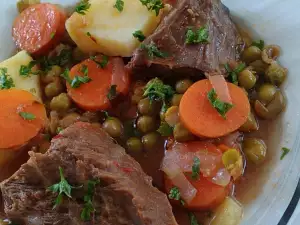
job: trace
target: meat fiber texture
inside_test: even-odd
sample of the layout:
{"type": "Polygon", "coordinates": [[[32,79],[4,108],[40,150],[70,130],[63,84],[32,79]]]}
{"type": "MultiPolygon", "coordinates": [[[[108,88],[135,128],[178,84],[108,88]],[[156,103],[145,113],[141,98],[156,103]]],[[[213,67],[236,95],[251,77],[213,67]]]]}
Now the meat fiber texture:
{"type": "Polygon", "coordinates": [[[4,210],[8,218],[14,219],[21,224],[36,225],[62,225],[85,224],[114,225],[176,225],[177,223],[173,215],[167,196],[152,186],[152,178],[146,175],[139,164],[125,152],[123,148],[114,142],[106,132],[87,123],[78,123],[66,129],[52,140],[50,149],[44,154],[30,152],[30,159],[11,177],[0,184],[4,206],[4,210]],[[92,217],[91,221],[85,222],[81,220],[80,215],[84,206],[83,197],[85,192],[83,188],[72,189],[72,199],[65,196],[63,202],[59,207],[52,209],[57,194],[53,194],[46,188],[60,181],[59,166],[63,169],[67,181],[73,186],[79,186],[90,180],[100,180],[100,184],[96,185],[93,203],[96,210],[92,217]]]}
{"type": "Polygon", "coordinates": [[[198,75],[206,73],[216,73],[224,72],[224,64],[231,60],[235,61],[239,59],[240,53],[244,46],[243,41],[235,25],[232,21],[229,14],[229,10],[222,4],[220,0],[180,0],[171,10],[164,18],[153,34],[146,38],[143,44],[147,45],[151,44],[155,44],[159,50],[167,54],[167,58],[159,58],[157,57],[149,58],[147,51],[141,48],[137,49],[129,65],[134,74],[140,74],[145,67],[149,67],[148,73],[151,75],[162,76],[169,74],[198,75]],[[186,33],[189,27],[195,30],[206,26],[209,32],[209,43],[191,44],[186,44],[186,33]]]}

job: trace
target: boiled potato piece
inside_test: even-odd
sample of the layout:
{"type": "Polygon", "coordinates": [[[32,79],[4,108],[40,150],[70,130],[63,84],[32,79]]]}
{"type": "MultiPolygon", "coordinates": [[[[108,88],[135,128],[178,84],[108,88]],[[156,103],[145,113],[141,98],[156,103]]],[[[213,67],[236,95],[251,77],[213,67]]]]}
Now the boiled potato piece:
{"type": "Polygon", "coordinates": [[[73,14],[66,22],[66,28],[70,36],[82,51],[91,53],[98,52],[110,56],[121,56],[126,57],[132,55],[133,50],[139,46],[139,42],[133,37],[133,33],[138,30],[141,30],[145,36],[150,35],[155,29],[160,21],[161,16],[156,16],[155,11],[149,11],[145,6],[141,4],[140,0],[128,0],[124,1],[124,9],[120,13],[114,6],[117,0],[90,0],[91,7],[85,12],[87,14],[83,15],[74,12],[73,14]]]}
{"type": "Polygon", "coordinates": [[[218,207],[214,213],[213,220],[210,224],[211,225],[239,225],[243,215],[243,210],[241,204],[234,199],[229,197],[227,197],[223,203],[218,207]]]}
{"type": "Polygon", "coordinates": [[[42,98],[40,84],[39,80],[39,76],[35,75],[31,75],[27,77],[24,77],[20,76],[19,72],[20,68],[22,65],[27,66],[33,59],[28,55],[26,51],[22,51],[8,59],[0,63],[0,68],[7,68],[7,74],[10,75],[14,82],[15,86],[15,88],[25,90],[30,92],[37,97],[37,98],[40,102],[42,98]]]}

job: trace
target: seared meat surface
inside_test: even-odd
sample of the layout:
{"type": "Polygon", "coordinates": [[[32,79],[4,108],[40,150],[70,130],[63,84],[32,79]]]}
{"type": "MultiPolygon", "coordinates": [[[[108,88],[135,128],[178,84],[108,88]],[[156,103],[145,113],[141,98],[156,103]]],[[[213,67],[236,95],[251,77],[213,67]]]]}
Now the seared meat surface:
{"type": "Polygon", "coordinates": [[[137,49],[128,67],[133,69],[134,73],[137,73],[146,67],[150,67],[149,74],[162,75],[164,76],[169,73],[190,74],[198,75],[207,72],[218,72],[224,68],[224,64],[231,60],[238,60],[240,52],[243,47],[243,41],[229,15],[229,10],[222,4],[220,0],[180,0],[165,17],[155,32],[142,43],[146,45],[154,44],[163,52],[168,54],[168,58],[159,58],[155,57],[149,59],[145,50],[141,49],[137,49]],[[186,44],[186,33],[189,27],[195,30],[206,26],[209,32],[209,44],[186,44]]]}
{"type": "Polygon", "coordinates": [[[135,160],[125,153],[124,149],[115,143],[101,128],[97,128],[87,123],[78,123],[65,130],[54,139],[49,150],[44,154],[30,152],[30,159],[11,177],[1,183],[1,188],[5,212],[9,218],[17,220],[23,224],[34,225],[63,225],[84,224],[119,225],[177,225],[167,196],[152,186],[152,179],[144,173],[141,167],[135,160]],[[55,209],[51,209],[58,194],[54,194],[46,188],[60,181],[58,166],[63,168],[66,179],[72,186],[78,186],[85,183],[89,180],[100,180],[100,184],[96,185],[95,193],[93,201],[96,210],[91,221],[83,222],[80,217],[81,212],[84,206],[83,197],[85,192],[84,188],[72,189],[72,199],[65,197],[62,204],[55,209]]]}

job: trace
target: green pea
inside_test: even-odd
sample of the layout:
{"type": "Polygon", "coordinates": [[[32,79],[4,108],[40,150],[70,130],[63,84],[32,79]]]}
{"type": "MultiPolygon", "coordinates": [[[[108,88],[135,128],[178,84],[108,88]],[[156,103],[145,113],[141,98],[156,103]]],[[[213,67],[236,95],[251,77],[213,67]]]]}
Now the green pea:
{"type": "Polygon", "coordinates": [[[63,92],[63,87],[61,83],[59,82],[52,82],[48,84],[47,84],[45,88],[45,93],[46,97],[51,98],[56,96],[63,92]]]}
{"type": "Polygon", "coordinates": [[[274,85],[270,84],[264,84],[260,86],[257,92],[257,94],[258,100],[259,100],[264,103],[267,104],[272,101],[276,92],[277,92],[277,88],[274,85]]]}
{"type": "Polygon", "coordinates": [[[255,117],[253,113],[251,111],[248,116],[247,120],[239,129],[240,131],[245,132],[257,131],[259,127],[258,122],[255,117]]]}
{"type": "Polygon", "coordinates": [[[254,46],[250,46],[249,48],[245,49],[242,55],[242,60],[248,64],[256,60],[260,60],[261,58],[261,51],[258,47],[254,46]]]}
{"type": "Polygon", "coordinates": [[[172,106],[179,106],[181,100],[183,96],[183,94],[176,94],[172,97],[171,104],[172,102],[172,106]]]}
{"type": "Polygon", "coordinates": [[[53,98],[50,103],[50,109],[56,111],[60,112],[67,111],[71,106],[71,101],[67,94],[65,93],[61,93],[61,94],[53,98]]]}
{"type": "Polygon", "coordinates": [[[60,123],[60,127],[64,129],[68,127],[78,121],[79,121],[80,117],[80,115],[78,113],[72,112],[70,113],[69,113],[62,118],[64,119],[61,119],[59,125],[60,123]]]}
{"type": "Polygon", "coordinates": [[[143,145],[140,139],[136,137],[131,137],[131,138],[127,140],[126,144],[128,151],[132,152],[133,153],[138,153],[142,151],[143,149],[143,145]]]}
{"type": "Polygon", "coordinates": [[[111,137],[116,138],[121,136],[123,132],[124,129],[122,124],[120,120],[118,118],[112,117],[108,117],[103,124],[103,128],[111,137]]]}
{"type": "Polygon", "coordinates": [[[153,101],[151,102],[149,98],[143,98],[145,99],[141,99],[138,104],[138,110],[140,114],[145,115],[153,116],[158,114],[160,110],[160,106],[161,106],[159,102],[155,101],[153,101]]]}
{"type": "Polygon", "coordinates": [[[284,82],[287,76],[287,69],[286,69],[282,67],[276,62],[274,62],[268,67],[265,73],[265,79],[271,83],[272,84],[279,86],[284,82]]]}
{"type": "Polygon", "coordinates": [[[156,120],[152,117],[148,116],[142,116],[138,118],[137,123],[137,127],[142,133],[146,133],[156,130],[157,126],[156,120]]]}
{"type": "Polygon", "coordinates": [[[183,79],[185,80],[181,80],[176,83],[175,88],[178,93],[181,94],[185,93],[187,90],[193,83],[192,81],[188,79],[183,79]]]}
{"type": "Polygon", "coordinates": [[[145,150],[149,151],[153,149],[159,144],[160,136],[157,132],[152,132],[147,134],[142,137],[142,142],[145,150]]]}
{"type": "Polygon", "coordinates": [[[253,73],[253,72],[248,69],[243,70],[241,73],[239,73],[238,77],[238,81],[240,86],[246,88],[244,89],[248,90],[254,87],[256,83],[256,77],[253,73]]]}
{"type": "Polygon", "coordinates": [[[47,74],[41,76],[41,81],[46,84],[56,81],[58,80],[56,79],[60,77],[58,76],[60,76],[62,72],[62,68],[60,66],[54,65],[56,66],[52,66],[51,70],[47,72],[47,74]]]}
{"type": "Polygon", "coordinates": [[[243,150],[248,160],[255,164],[259,164],[263,162],[265,160],[267,152],[267,148],[266,145],[263,140],[255,138],[246,138],[243,142],[243,150]]]}
{"type": "Polygon", "coordinates": [[[189,141],[194,139],[194,137],[181,123],[177,123],[174,128],[173,133],[175,140],[179,142],[184,142],[189,141]]]}

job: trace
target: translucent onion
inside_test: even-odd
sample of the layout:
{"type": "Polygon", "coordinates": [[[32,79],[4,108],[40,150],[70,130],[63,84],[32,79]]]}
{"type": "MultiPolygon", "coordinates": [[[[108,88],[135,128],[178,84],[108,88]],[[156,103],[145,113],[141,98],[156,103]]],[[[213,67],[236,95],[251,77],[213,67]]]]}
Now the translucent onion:
{"type": "Polygon", "coordinates": [[[231,176],[228,171],[224,168],[221,168],[216,174],[212,179],[211,177],[211,182],[217,184],[217,185],[225,187],[226,186],[230,183],[231,177],[231,176]]]}

